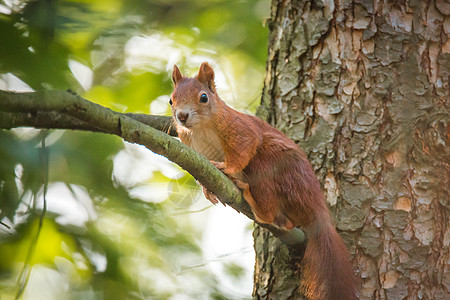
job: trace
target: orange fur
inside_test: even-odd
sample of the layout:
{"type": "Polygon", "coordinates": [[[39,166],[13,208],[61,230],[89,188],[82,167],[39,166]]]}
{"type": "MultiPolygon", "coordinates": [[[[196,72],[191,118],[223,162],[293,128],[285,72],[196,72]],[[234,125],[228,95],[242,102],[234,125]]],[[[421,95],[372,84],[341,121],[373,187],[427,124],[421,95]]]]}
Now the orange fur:
{"type": "Polygon", "coordinates": [[[213,69],[206,63],[202,63],[198,75],[194,78],[183,77],[175,65],[172,77],[175,85],[174,91],[171,96],[173,114],[181,141],[191,146],[209,159],[223,162],[215,164],[225,173],[232,177],[239,188],[243,190],[243,195],[250,206],[258,222],[272,224],[288,230],[300,225],[305,231],[308,239],[307,246],[302,263],[303,274],[302,285],[308,297],[315,300],[343,299],[348,300],[357,299],[356,281],[350,261],[349,254],[342,240],[334,228],[319,183],[305,154],[295,143],[282,133],[259,118],[241,113],[227,106],[218,96],[215,87],[213,69]],[[176,117],[181,113],[190,115],[187,119],[176,117]],[[208,102],[200,102],[203,94],[208,98],[208,102]]]}

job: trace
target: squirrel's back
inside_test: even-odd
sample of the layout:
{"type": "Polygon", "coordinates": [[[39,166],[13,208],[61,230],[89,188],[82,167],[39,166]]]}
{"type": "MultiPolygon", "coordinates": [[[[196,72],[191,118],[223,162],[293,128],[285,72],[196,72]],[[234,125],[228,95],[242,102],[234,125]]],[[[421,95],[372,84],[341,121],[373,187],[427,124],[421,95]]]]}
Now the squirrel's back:
{"type": "Polygon", "coordinates": [[[218,96],[214,84],[214,72],[207,63],[203,63],[196,78],[184,78],[175,66],[172,78],[175,86],[172,109],[181,140],[212,160],[221,159],[215,165],[234,180],[237,186],[243,190],[243,196],[251,208],[256,220],[261,223],[272,224],[286,230],[299,226],[305,231],[307,238],[306,250],[302,263],[303,278],[302,285],[308,297],[313,300],[350,300],[357,299],[357,281],[350,262],[350,256],[341,238],[334,228],[319,182],[303,150],[285,135],[259,118],[241,113],[227,106],[218,96]]]}

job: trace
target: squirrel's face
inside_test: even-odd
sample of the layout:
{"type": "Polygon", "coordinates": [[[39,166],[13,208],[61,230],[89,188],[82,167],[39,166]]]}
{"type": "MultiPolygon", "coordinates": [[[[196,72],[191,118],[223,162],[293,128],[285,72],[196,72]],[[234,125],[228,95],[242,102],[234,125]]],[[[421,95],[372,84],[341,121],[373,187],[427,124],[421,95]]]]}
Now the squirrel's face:
{"type": "Polygon", "coordinates": [[[209,124],[211,115],[212,114],[217,103],[218,99],[214,84],[214,73],[212,69],[207,63],[203,63],[200,68],[199,74],[194,78],[183,77],[177,67],[175,65],[172,78],[174,83],[174,90],[169,101],[171,106],[174,119],[178,125],[191,130],[209,124]]]}

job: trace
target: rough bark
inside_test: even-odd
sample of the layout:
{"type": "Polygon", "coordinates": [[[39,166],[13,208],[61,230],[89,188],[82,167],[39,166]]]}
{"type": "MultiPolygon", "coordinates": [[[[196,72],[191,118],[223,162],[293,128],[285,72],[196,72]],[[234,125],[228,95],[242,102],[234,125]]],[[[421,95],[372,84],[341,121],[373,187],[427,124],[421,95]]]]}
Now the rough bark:
{"type": "MultiPolygon", "coordinates": [[[[336,221],[336,225],[352,254],[354,266],[362,280],[361,299],[450,299],[449,245],[450,241],[449,210],[450,168],[450,111],[449,79],[450,71],[450,5],[444,1],[367,1],[363,0],[333,1],[274,1],[269,25],[270,36],[266,78],[262,101],[258,114],[287,134],[304,148],[324,188],[328,203],[336,221]]],[[[264,229],[256,228],[254,233],[256,257],[254,299],[303,299],[298,293],[299,283],[292,254],[264,229]]]]}

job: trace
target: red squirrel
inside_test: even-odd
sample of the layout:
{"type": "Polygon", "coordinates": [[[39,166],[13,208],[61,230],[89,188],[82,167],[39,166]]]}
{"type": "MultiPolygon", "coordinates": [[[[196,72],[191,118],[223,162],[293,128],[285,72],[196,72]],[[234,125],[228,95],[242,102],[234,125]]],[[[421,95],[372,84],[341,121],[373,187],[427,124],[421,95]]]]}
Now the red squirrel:
{"type": "MultiPolygon", "coordinates": [[[[302,262],[302,286],[308,298],[314,300],[346,300],[357,299],[356,279],[352,267],[349,254],[341,238],[335,230],[318,180],[303,150],[281,132],[259,118],[239,112],[227,106],[217,93],[214,80],[214,71],[208,63],[202,63],[196,78],[184,77],[175,64],[172,75],[174,90],[169,101],[179,137],[183,142],[204,156],[234,181],[238,188],[242,190],[244,199],[248,202],[257,222],[271,224],[286,230],[299,226],[305,231],[307,238],[306,250],[302,262]]],[[[213,203],[217,203],[217,198],[204,189],[206,197],[213,203]]]]}

